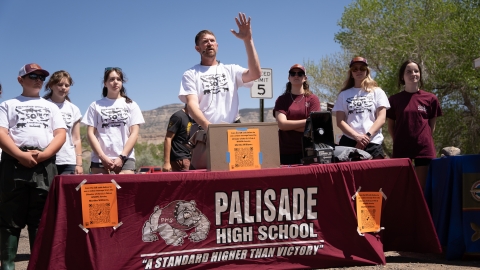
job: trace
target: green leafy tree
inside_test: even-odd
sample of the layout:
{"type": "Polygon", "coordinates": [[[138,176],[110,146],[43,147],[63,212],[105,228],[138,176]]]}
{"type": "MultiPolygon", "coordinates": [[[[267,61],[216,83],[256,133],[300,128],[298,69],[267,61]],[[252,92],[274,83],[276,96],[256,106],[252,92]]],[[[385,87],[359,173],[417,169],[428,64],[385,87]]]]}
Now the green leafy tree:
{"type": "MultiPolygon", "coordinates": [[[[480,83],[480,72],[473,69],[471,62],[480,55],[480,40],[477,35],[480,31],[480,0],[420,0],[416,1],[406,0],[357,0],[346,7],[339,24],[341,29],[335,36],[335,40],[341,44],[345,55],[360,55],[368,58],[370,67],[375,71],[375,79],[389,96],[401,90],[397,88],[398,69],[404,60],[413,59],[420,63],[423,69],[424,90],[432,92],[437,95],[441,103],[444,116],[437,119],[437,126],[434,136],[437,149],[452,145],[461,148],[463,153],[478,153],[480,149],[480,94],[478,90],[480,83]]],[[[339,80],[327,72],[320,72],[326,68],[331,68],[334,74],[349,67],[343,56],[333,55],[323,59],[316,65],[319,84],[323,88],[329,89],[324,82],[329,79],[339,80]]],[[[314,67],[309,68],[314,71],[314,67]]]]}
{"type": "Polygon", "coordinates": [[[353,55],[345,50],[343,51],[322,57],[316,64],[314,61],[310,60],[304,63],[308,77],[308,81],[312,92],[318,96],[322,102],[327,102],[334,103],[346,77],[349,63],[353,55]]]}
{"type": "Polygon", "coordinates": [[[88,174],[90,170],[90,158],[91,148],[88,142],[87,135],[87,126],[80,125],[80,133],[82,148],[82,166],[84,174],[88,174]]]}
{"type": "Polygon", "coordinates": [[[144,166],[162,166],[164,161],[163,156],[163,144],[157,144],[139,143],[137,142],[134,147],[135,151],[136,160],[136,164],[137,168],[144,166]]]}

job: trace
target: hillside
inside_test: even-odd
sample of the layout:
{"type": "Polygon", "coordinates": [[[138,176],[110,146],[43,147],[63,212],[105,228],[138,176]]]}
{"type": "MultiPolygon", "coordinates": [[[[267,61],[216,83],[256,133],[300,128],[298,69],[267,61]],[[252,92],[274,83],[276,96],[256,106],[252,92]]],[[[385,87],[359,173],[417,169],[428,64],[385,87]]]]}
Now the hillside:
{"type": "MultiPolygon", "coordinates": [[[[183,108],[184,104],[168,104],[152,110],[142,112],[146,123],[141,126],[139,136],[138,142],[145,142],[157,144],[163,143],[166,130],[170,116],[177,111],[183,108]]],[[[240,109],[241,122],[246,123],[259,122],[259,109],[249,109],[240,109]]],[[[275,120],[272,112],[274,108],[264,108],[264,122],[274,122],[275,120]]]]}

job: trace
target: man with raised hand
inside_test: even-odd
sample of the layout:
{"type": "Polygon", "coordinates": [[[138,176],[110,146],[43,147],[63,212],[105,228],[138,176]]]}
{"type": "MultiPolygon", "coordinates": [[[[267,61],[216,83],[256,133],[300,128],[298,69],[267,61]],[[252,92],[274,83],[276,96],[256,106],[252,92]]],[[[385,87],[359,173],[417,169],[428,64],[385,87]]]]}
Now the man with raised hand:
{"type": "Polygon", "coordinates": [[[251,88],[254,80],[260,78],[261,74],[261,69],[260,64],[253,41],[251,27],[251,18],[247,18],[244,13],[239,13],[238,18],[234,18],[239,29],[238,32],[231,30],[233,34],[244,42],[247,54],[248,62],[248,70],[236,64],[222,64],[217,59],[218,44],[215,35],[210,30],[203,30],[198,33],[195,38],[195,49],[200,55],[201,59],[200,63],[187,70],[183,75],[179,93],[179,97],[181,101],[187,104],[190,114],[197,124],[206,130],[209,124],[228,123],[239,122],[239,99],[237,91],[239,87],[244,87],[251,88]]]}

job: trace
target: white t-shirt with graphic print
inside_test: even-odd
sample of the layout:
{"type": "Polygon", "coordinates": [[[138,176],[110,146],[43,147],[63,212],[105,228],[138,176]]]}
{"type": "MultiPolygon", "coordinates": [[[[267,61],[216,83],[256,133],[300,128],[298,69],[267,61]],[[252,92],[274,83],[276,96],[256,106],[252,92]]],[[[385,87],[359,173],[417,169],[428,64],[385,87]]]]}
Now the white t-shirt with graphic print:
{"type": "Polygon", "coordinates": [[[18,147],[28,146],[29,147],[46,148],[54,138],[53,131],[60,128],[67,129],[59,110],[56,105],[40,97],[31,97],[19,96],[5,101],[0,104],[0,127],[8,129],[9,135],[18,147]]]}
{"type": "MultiPolygon", "coordinates": [[[[346,123],[359,134],[366,134],[376,120],[376,112],[379,107],[384,107],[388,110],[390,108],[390,104],[386,95],[382,89],[377,87],[373,91],[369,92],[362,90],[362,88],[353,88],[355,87],[340,92],[333,108],[331,112],[342,111],[346,114],[346,123]]],[[[384,139],[381,128],[376,134],[372,134],[370,143],[381,144],[384,139]]],[[[351,139],[355,139],[345,134],[343,134],[351,139]]]]}
{"type": "MultiPolygon", "coordinates": [[[[134,125],[145,123],[142,113],[136,102],[126,103],[125,98],[115,99],[110,99],[105,97],[92,103],[91,103],[81,122],[89,126],[96,128],[95,136],[96,136],[105,155],[112,159],[116,159],[121,154],[130,134],[130,127],[134,125]]],[[[97,153],[92,150],[91,161],[99,164],[101,161],[97,153]]],[[[135,159],[134,153],[134,149],[127,155],[128,158],[135,159]]]]}
{"type": "Polygon", "coordinates": [[[56,165],[76,165],[76,158],[75,145],[73,144],[72,133],[72,129],[74,124],[82,118],[81,112],[77,106],[66,100],[62,103],[56,103],[50,99],[46,99],[56,105],[57,105],[59,109],[67,128],[66,141],[62,148],[57,152],[56,157],[56,165]]]}
{"type": "Polygon", "coordinates": [[[186,96],[192,94],[198,96],[199,103],[199,107],[208,121],[213,124],[224,123],[233,123],[239,114],[239,106],[238,87],[252,88],[253,82],[244,83],[242,79],[242,74],[246,69],[238,65],[225,65],[220,63],[219,65],[211,66],[205,66],[198,64],[186,71],[183,75],[180,87],[179,98],[183,103],[186,103],[186,96]]]}

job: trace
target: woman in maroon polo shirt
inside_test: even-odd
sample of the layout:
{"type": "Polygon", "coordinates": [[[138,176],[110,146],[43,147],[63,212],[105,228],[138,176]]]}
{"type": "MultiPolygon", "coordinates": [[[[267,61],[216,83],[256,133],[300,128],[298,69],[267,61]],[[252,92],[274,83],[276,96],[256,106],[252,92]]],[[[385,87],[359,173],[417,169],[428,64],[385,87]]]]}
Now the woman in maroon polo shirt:
{"type": "Polygon", "coordinates": [[[305,68],[299,64],[295,64],[290,68],[288,78],[289,82],[287,83],[285,92],[277,98],[273,112],[278,124],[279,129],[278,133],[279,137],[280,157],[281,165],[300,164],[303,156],[302,140],[306,122],[311,112],[320,111],[320,102],[318,97],[310,91],[305,68]]]}
{"type": "Polygon", "coordinates": [[[415,169],[422,189],[424,189],[429,165],[431,160],[436,157],[436,152],[433,140],[433,133],[435,129],[436,118],[442,115],[438,98],[433,94],[420,89],[423,88],[422,70],[419,64],[412,60],[407,60],[402,64],[399,72],[398,83],[399,90],[403,87],[403,91],[391,96],[389,99],[391,107],[387,112],[388,126],[388,130],[393,140],[393,158],[409,158],[414,161],[415,169]]]}

